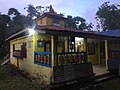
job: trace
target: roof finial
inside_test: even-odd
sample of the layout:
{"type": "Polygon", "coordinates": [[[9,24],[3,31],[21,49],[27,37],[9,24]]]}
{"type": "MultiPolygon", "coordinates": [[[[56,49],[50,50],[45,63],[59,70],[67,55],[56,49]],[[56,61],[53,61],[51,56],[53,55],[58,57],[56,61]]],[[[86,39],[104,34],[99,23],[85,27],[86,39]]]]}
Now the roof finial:
{"type": "Polygon", "coordinates": [[[50,5],[50,7],[49,12],[55,13],[54,12],[54,8],[53,10],[52,5],[50,5]]]}

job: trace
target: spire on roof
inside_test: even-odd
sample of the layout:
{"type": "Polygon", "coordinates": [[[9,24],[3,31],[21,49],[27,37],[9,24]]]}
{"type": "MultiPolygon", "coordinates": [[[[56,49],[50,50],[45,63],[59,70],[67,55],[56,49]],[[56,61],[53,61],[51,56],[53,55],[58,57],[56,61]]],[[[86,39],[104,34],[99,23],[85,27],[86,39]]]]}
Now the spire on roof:
{"type": "Polygon", "coordinates": [[[55,13],[53,8],[51,4],[50,7],[49,12],[54,13],[55,13]]]}

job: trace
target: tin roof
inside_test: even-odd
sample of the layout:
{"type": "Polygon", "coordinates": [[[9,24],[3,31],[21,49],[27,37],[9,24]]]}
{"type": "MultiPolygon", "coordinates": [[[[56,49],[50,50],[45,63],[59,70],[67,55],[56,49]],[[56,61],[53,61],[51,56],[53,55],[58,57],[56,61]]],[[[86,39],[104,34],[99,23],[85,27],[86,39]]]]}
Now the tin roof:
{"type": "MultiPolygon", "coordinates": [[[[109,39],[114,40],[112,39],[116,40],[120,40],[120,30],[114,30],[103,32],[95,33],[97,32],[90,32],[79,30],[75,30],[67,28],[56,26],[36,26],[35,29],[38,33],[42,33],[41,32],[45,34],[51,34],[58,35],[69,36],[84,37],[88,38],[101,39],[109,39]]],[[[16,38],[16,37],[20,37],[22,35],[27,35],[28,33],[27,27],[26,29],[23,29],[23,30],[12,35],[8,38],[5,40],[10,40],[16,38]]]]}
{"type": "Polygon", "coordinates": [[[120,37],[120,29],[114,29],[116,30],[111,30],[100,32],[97,34],[104,35],[117,37],[120,37]]]}
{"type": "Polygon", "coordinates": [[[43,30],[47,32],[45,33],[54,34],[62,35],[66,36],[64,35],[71,36],[75,36],[78,37],[76,36],[81,37],[93,38],[98,39],[116,39],[120,38],[120,37],[116,36],[113,35],[113,36],[103,34],[99,32],[100,33],[92,32],[84,31],[80,30],[76,30],[62,27],[54,26],[36,26],[35,30],[36,28],[38,32],[40,29],[40,31],[43,30]]]}

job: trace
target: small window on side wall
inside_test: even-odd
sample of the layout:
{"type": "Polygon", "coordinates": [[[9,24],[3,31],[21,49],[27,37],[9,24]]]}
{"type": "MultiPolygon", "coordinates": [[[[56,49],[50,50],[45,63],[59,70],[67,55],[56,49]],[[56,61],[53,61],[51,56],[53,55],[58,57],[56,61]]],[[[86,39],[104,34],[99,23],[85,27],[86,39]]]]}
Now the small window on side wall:
{"type": "Polygon", "coordinates": [[[15,50],[15,44],[13,44],[13,53],[15,50]]]}
{"type": "Polygon", "coordinates": [[[26,42],[22,43],[21,44],[21,48],[22,56],[23,58],[27,58],[27,53],[26,42]]]}
{"type": "Polygon", "coordinates": [[[44,41],[42,41],[38,40],[38,46],[39,48],[43,48],[44,46],[44,41]]]}
{"type": "Polygon", "coordinates": [[[53,25],[58,26],[60,26],[60,22],[59,19],[55,19],[54,17],[53,21],[53,25]]]}
{"type": "Polygon", "coordinates": [[[30,41],[28,41],[28,49],[32,48],[32,42],[30,41]]]}

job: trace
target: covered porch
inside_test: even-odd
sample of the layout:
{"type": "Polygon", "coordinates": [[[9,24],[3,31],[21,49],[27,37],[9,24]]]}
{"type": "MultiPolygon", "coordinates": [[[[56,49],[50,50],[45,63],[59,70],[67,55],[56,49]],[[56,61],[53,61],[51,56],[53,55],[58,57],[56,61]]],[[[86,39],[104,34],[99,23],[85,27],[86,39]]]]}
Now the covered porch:
{"type": "MultiPolygon", "coordinates": [[[[50,42],[45,45],[43,52],[48,52],[51,56],[50,55],[51,63],[51,67],[55,66],[68,64],[71,63],[79,63],[88,62],[92,62],[93,65],[102,65],[106,66],[106,71],[108,66],[107,67],[108,53],[108,40],[117,40],[120,38],[108,36],[95,33],[91,32],[86,32],[75,30],[71,30],[63,28],[53,26],[39,27],[39,26],[35,28],[39,31],[40,30],[41,30],[45,31],[45,35],[47,35],[46,37],[49,37],[49,40],[44,40],[46,39],[42,40],[43,38],[37,38],[36,44],[37,43],[39,43],[39,40],[41,44],[45,42],[50,42]],[[100,42],[104,41],[103,42],[103,43],[100,42]]],[[[40,50],[36,49],[35,52],[41,52],[40,50]]],[[[40,55],[41,56],[44,54],[40,55]]]]}
{"type": "Polygon", "coordinates": [[[93,71],[95,74],[95,76],[102,75],[108,73],[109,73],[109,71],[105,69],[107,68],[103,65],[93,65],[93,71]]]}

